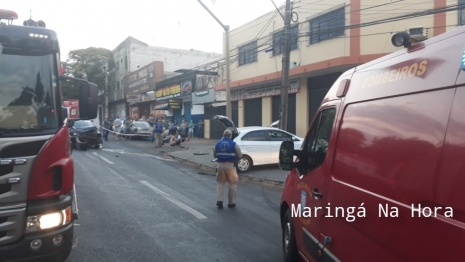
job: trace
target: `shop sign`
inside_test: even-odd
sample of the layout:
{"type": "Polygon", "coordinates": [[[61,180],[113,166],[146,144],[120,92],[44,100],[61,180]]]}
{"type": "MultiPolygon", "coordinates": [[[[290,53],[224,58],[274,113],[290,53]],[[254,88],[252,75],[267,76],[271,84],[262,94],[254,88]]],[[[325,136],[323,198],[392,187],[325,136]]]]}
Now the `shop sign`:
{"type": "Polygon", "coordinates": [[[139,101],[138,95],[127,95],[126,99],[128,103],[135,103],[139,101]]]}
{"type": "Polygon", "coordinates": [[[215,101],[215,94],[214,87],[217,83],[218,82],[218,78],[217,76],[207,75],[197,75],[195,87],[195,91],[192,95],[192,104],[201,104],[210,103],[214,101],[215,101]]]}
{"type": "Polygon", "coordinates": [[[182,96],[181,95],[181,86],[180,84],[176,84],[169,87],[167,87],[161,88],[156,91],[156,99],[159,100],[168,99],[178,97],[182,96]]]}
{"type": "Polygon", "coordinates": [[[184,96],[191,95],[193,88],[193,84],[191,80],[187,80],[189,81],[185,81],[181,84],[182,90],[181,88],[182,92],[182,96],[184,96]]]}
{"type": "Polygon", "coordinates": [[[182,107],[182,100],[176,99],[171,99],[167,102],[169,103],[169,108],[172,109],[181,109],[182,107]]]}
{"type": "Polygon", "coordinates": [[[128,75],[125,82],[126,92],[127,95],[135,95],[151,91],[151,86],[154,86],[155,80],[155,64],[153,63],[143,67],[128,75]]]}
{"type": "MultiPolygon", "coordinates": [[[[236,101],[257,98],[266,97],[280,95],[281,93],[281,83],[274,83],[274,84],[245,88],[238,90],[231,90],[231,101],[236,101]]],[[[289,94],[292,94],[300,92],[300,79],[289,80],[289,94]]]]}

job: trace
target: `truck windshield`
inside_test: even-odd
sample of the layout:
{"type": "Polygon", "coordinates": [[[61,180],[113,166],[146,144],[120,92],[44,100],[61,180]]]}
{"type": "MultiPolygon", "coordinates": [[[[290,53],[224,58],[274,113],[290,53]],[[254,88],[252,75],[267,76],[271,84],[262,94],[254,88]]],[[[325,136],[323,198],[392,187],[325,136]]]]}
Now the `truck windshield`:
{"type": "Polygon", "coordinates": [[[5,54],[1,52],[2,48],[0,43],[0,134],[38,132],[50,130],[59,128],[55,105],[55,94],[57,79],[54,68],[54,58],[53,54],[40,56],[29,56],[14,54],[5,54]]]}

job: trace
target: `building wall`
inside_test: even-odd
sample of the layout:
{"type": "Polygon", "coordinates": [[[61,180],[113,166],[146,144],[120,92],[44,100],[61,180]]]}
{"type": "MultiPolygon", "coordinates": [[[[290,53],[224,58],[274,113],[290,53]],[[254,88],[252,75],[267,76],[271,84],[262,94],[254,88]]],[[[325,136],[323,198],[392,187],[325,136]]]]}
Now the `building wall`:
{"type": "Polygon", "coordinates": [[[210,52],[205,52],[194,50],[187,50],[148,46],[141,46],[136,44],[132,44],[131,49],[135,49],[131,53],[130,67],[131,71],[137,70],[137,68],[148,64],[154,61],[160,61],[164,62],[164,69],[168,72],[173,72],[179,69],[186,69],[201,65],[205,63],[217,60],[224,55],[210,52]]]}
{"type": "MultiPolygon", "coordinates": [[[[424,10],[443,7],[458,3],[445,0],[427,1],[406,0],[402,1],[376,0],[324,0],[320,1],[308,0],[302,0],[295,3],[292,11],[297,13],[299,26],[297,48],[290,53],[290,78],[300,78],[301,89],[296,98],[296,135],[305,136],[311,120],[309,109],[315,107],[316,99],[310,97],[314,93],[322,94],[307,89],[308,80],[322,75],[339,74],[355,66],[372,60],[403,48],[393,46],[391,42],[392,33],[418,27],[424,27],[424,32],[429,38],[456,28],[458,24],[459,12],[455,11],[377,24],[368,24],[381,20],[424,10]],[[310,22],[335,11],[343,7],[344,19],[344,29],[341,34],[318,43],[311,43],[311,33],[315,31],[315,22],[310,22]]],[[[256,87],[266,82],[280,80],[282,67],[281,60],[283,55],[272,56],[273,34],[283,29],[284,23],[280,15],[272,11],[230,32],[230,44],[229,48],[232,63],[230,69],[230,84],[231,90],[243,88],[256,87]],[[257,61],[239,66],[239,48],[256,40],[258,45],[255,50],[257,61]]],[[[262,124],[267,125],[270,120],[269,102],[269,98],[262,98],[262,124]]],[[[244,126],[245,122],[244,101],[238,101],[238,126],[244,126]]],[[[219,71],[220,84],[215,87],[216,90],[225,90],[224,66],[219,71]]],[[[284,5],[280,9],[284,14],[284,5]]],[[[329,21],[338,21],[334,19],[329,21]]]]}

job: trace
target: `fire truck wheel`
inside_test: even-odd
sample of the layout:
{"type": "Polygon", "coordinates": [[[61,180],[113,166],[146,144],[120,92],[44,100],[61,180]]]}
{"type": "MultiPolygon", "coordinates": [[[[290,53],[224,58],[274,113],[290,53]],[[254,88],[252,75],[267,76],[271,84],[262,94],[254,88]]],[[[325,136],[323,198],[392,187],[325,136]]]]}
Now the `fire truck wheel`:
{"type": "Polygon", "coordinates": [[[78,150],[84,151],[88,151],[86,150],[88,149],[87,144],[81,144],[77,143],[78,150]]]}
{"type": "Polygon", "coordinates": [[[294,233],[294,229],[290,212],[289,208],[284,214],[282,230],[282,244],[284,259],[286,262],[297,261],[302,261],[298,254],[295,237],[294,233]]]}

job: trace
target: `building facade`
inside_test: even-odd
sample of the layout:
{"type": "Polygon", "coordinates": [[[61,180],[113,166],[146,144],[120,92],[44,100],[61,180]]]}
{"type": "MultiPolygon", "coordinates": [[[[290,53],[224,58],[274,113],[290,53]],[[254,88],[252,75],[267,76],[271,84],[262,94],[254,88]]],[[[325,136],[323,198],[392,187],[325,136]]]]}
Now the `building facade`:
{"type": "MultiPolygon", "coordinates": [[[[428,15],[409,15],[416,12],[433,11],[465,2],[461,0],[451,1],[441,0],[422,2],[408,0],[400,1],[372,0],[302,0],[293,4],[290,35],[291,39],[288,131],[300,136],[304,136],[323,98],[336,79],[346,70],[400,49],[391,45],[392,32],[407,31],[419,41],[435,36],[464,24],[465,19],[460,8],[428,15]]],[[[233,120],[239,127],[248,126],[268,126],[280,118],[280,98],[283,43],[283,20],[277,11],[272,11],[230,32],[229,50],[231,55],[230,80],[233,120]]],[[[214,88],[218,91],[225,91],[224,68],[220,68],[220,83],[214,88]]],[[[284,15],[284,6],[279,10],[284,15]]]]}
{"type": "MultiPolygon", "coordinates": [[[[130,77],[131,73],[136,71],[143,72],[139,69],[145,68],[150,64],[157,63],[155,64],[163,63],[163,74],[157,73],[156,80],[150,81],[160,81],[178,74],[172,72],[180,69],[189,68],[221,58],[223,55],[210,52],[205,52],[194,50],[185,50],[150,46],[143,42],[132,37],[129,37],[122,42],[112,51],[116,67],[115,72],[111,72],[111,76],[109,80],[109,117],[113,118],[117,116],[122,117],[127,116],[138,115],[142,116],[148,112],[147,105],[155,99],[155,94],[151,92],[139,92],[133,93],[136,87],[129,88],[129,85],[137,84],[130,81],[130,77]],[[129,100],[125,95],[130,95],[129,100]],[[142,103],[137,105],[134,103],[142,103]]],[[[150,89],[154,91],[155,87],[150,85],[150,89]]],[[[149,111],[154,111],[152,106],[149,111]]]]}
{"type": "MultiPolygon", "coordinates": [[[[156,101],[154,108],[158,115],[164,115],[167,119],[175,121],[180,125],[184,118],[189,124],[191,120],[196,124],[205,117],[205,106],[215,102],[215,97],[214,86],[216,85],[218,77],[210,72],[205,72],[193,70],[179,70],[177,74],[156,83],[156,87],[155,91],[156,101]]],[[[194,129],[195,134],[198,135],[198,125],[194,129]]]]}

